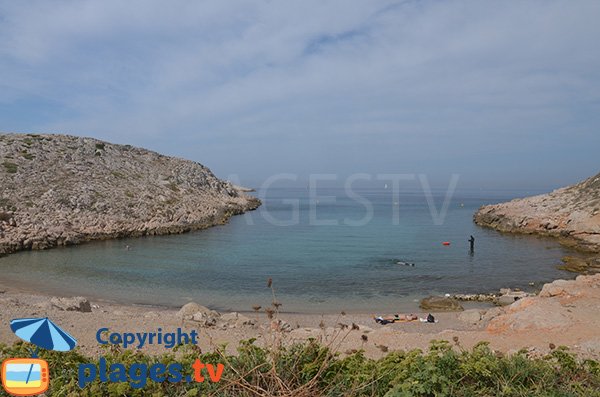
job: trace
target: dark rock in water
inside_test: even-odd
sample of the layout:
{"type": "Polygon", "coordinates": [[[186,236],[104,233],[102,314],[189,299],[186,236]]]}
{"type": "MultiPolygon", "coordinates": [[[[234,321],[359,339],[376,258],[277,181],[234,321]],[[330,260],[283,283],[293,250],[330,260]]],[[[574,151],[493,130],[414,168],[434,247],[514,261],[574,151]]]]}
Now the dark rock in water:
{"type": "Polygon", "coordinates": [[[424,310],[436,312],[455,311],[463,311],[464,309],[458,302],[453,299],[446,297],[434,296],[430,296],[423,299],[420,304],[420,308],[424,310]]]}

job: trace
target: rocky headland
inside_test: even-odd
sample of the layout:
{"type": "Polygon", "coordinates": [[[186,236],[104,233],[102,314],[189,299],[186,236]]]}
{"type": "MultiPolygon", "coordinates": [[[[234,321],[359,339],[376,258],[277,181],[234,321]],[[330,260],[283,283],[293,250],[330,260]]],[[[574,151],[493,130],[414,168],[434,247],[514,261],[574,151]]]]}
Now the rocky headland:
{"type": "Polygon", "coordinates": [[[600,252],[600,173],[577,184],[558,189],[550,193],[520,199],[516,199],[509,202],[492,205],[484,206],[477,211],[474,216],[475,223],[481,226],[492,228],[502,232],[532,234],[555,237],[563,244],[584,252],[588,252],[592,254],[581,257],[568,257],[563,259],[567,270],[578,271],[600,271],[600,260],[596,254],[600,252]]]}
{"type": "Polygon", "coordinates": [[[255,209],[261,204],[259,200],[244,193],[244,189],[219,179],[206,167],[196,162],[162,155],[155,152],[127,145],[110,144],[96,139],[64,135],[0,134],[0,254],[32,249],[45,249],[57,246],[77,244],[92,240],[149,235],[182,233],[225,223],[231,216],[255,209]]]}

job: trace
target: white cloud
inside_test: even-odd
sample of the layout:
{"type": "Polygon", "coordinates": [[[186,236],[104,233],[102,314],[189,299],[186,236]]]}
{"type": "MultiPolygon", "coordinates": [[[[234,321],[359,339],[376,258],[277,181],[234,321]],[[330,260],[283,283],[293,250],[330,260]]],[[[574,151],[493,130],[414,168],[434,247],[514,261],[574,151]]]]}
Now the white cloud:
{"type": "MultiPolygon", "coordinates": [[[[465,167],[462,162],[453,162],[453,158],[467,158],[494,145],[505,151],[515,142],[533,150],[543,136],[559,145],[574,134],[580,137],[585,164],[573,164],[572,175],[596,172],[582,168],[590,163],[589,143],[598,143],[598,117],[588,117],[600,104],[600,55],[598,51],[600,3],[594,1],[509,1],[424,1],[311,1],[285,2],[264,1],[210,2],[107,1],[0,3],[0,103],[13,104],[23,100],[22,111],[33,114],[27,123],[6,121],[20,130],[59,130],[128,142],[195,158],[226,172],[239,172],[241,167],[260,177],[266,167],[253,164],[257,155],[245,152],[249,140],[262,141],[262,146],[251,145],[265,164],[272,152],[284,153],[286,171],[302,171],[303,156],[296,151],[309,145],[327,147],[337,143],[348,150],[376,157],[364,160],[369,167],[397,167],[393,146],[408,144],[405,167],[425,156],[440,162],[423,168],[465,167]],[[66,110],[58,117],[39,117],[35,106],[26,104],[33,99],[66,110]],[[224,152],[237,153],[238,160],[227,163],[219,156],[224,152]],[[304,146],[287,145],[304,135],[304,146]],[[435,148],[435,141],[448,142],[443,148],[435,148]]],[[[330,158],[313,157],[315,167],[333,164],[330,158]]],[[[351,164],[340,154],[339,169],[351,164]]]]}

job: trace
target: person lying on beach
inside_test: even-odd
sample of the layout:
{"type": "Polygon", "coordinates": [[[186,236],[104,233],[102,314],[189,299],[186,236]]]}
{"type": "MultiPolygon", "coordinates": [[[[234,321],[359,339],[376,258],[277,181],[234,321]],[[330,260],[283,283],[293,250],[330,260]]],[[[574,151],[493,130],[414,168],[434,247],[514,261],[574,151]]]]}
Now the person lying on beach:
{"type": "Polygon", "coordinates": [[[397,314],[392,316],[388,316],[384,317],[380,316],[374,316],[374,321],[383,325],[390,323],[399,322],[407,322],[414,321],[418,320],[418,316],[414,314],[410,313],[412,314],[405,314],[401,315],[397,314]]]}

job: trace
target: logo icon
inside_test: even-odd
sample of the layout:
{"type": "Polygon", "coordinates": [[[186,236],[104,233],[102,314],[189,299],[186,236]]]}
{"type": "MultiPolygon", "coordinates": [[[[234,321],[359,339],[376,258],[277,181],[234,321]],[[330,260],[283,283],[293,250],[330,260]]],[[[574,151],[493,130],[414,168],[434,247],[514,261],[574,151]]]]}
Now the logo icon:
{"type": "Polygon", "coordinates": [[[2,384],[7,393],[18,396],[29,396],[43,393],[49,388],[48,363],[44,360],[34,358],[28,359],[16,358],[12,358],[4,361],[2,365],[2,384]]]}
{"type": "Polygon", "coordinates": [[[10,322],[11,330],[20,338],[36,346],[35,351],[31,350],[32,358],[10,358],[3,361],[1,376],[2,384],[7,393],[18,396],[27,396],[36,395],[44,392],[48,389],[50,378],[48,364],[45,360],[37,358],[37,354],[40,348],[49,350],[64,351],[72,350],[76,346],[77,340],[63,330],[47,318],[29,318],[15,319],[10,322]]]}

